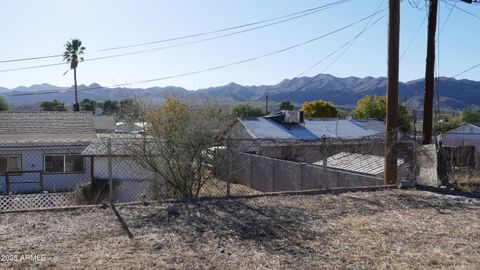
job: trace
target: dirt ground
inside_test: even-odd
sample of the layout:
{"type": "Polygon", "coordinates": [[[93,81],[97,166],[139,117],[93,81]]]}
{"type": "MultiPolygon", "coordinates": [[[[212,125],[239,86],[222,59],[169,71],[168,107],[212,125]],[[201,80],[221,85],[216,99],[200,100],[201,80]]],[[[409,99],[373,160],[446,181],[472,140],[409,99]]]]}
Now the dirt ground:
{"type": "Polygon", "coordinates": [[[177,218],[168,218],[165,204],[157,204],[116,207],[135,238],[129,238],[111,209],[89,208],[74,210],[0,214],[0,268],[63,269],[288,269],[319,269],[328,268],[351,269],[478,269],[480,265],[480,201],[417,191],[391,190],[390,191],[346,193],[338,195],[291,195],[229,200],[216,200],[177,204],[181,215],[177,218]]]}

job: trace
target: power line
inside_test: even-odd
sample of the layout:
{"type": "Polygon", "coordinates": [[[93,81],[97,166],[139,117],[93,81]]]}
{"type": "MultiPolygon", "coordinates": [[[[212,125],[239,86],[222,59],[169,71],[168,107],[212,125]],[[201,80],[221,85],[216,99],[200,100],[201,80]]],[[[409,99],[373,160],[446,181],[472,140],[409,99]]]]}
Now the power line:
{"type": "MultiPolygon", "coordinates": [[[[228,36],[255,30],[262,28],[267,27],[286,22],[310,15],[351,1],[352,0],[340,0],[335,2],[334,2],[308,9],[293,13],[277,17],[240,25],[195,34],[187,35],[155,41],[139,43],[123,46],[113,47],[97,50],[98,52],[106,51],[110,51],[122,49],[142,46],[156,44],[202,36],[238,29],[274,21],[282,20],[259,27],[251,28],[248,30],[240,31],[226,35],[224,36],[228,36]]],[[[25,61],[60,57],[64,55],[61,54],[55,54],[57,55],[39,56],[35,57],[1,60],[0,63],[5,63],[25,61]]],[[[119,56],[130,55],[128,54],[120,54],[111,56],[94,58],[89,60],[96,60],[110,58],[119,56]]],[[[10,71],[41,67],[45,66],[43,65],[25,68],[21,68],[8,70],[0,70],[1,71],[10,71]]],[[[132,53],[131,54],[134,54],[150,51],[152,50],[141,51],[132,53]]],[[[64,63],[59,63],[51,65],[59,65],[64,63]]],[[[223,35],[221,36],[217,36],[216,38],[224,37],[223,35]]],[[[210,39],[205,39],[200,41],[212,40],[210,39]]],[[[191,42],[186,44],[192,44],[191,42]]],[[[170,49],[170,46],[166,47],[170,49]]],[[[198,41],[193,43],[200,42],[198,41]]],[[[159,49],[152,49],[157,50],[159,49]]]]}
{"type": "Polygon", "coordinates": [[[478,19],[480,19],[480,16],[470,12],[470,11],[464,9],[452,4],[447,1],[443,0],[443,2],[451,6],[452,7],[457,9],[478,19]]]}
{"type": "MultiPolygon", "coordinates": [[[[136,84],[146,83],[158,81],[191,75],[197,74],[220,69],[241,64],[244,63],[249,62],[270,56],[277,54],[299,47],[316,41],[358,24],[372,17],[385,10],[385,9],[374,13],[361,19],[349,24],[339,28],[306,41],[299,43],[271,52],[239,61],[209,68],[195,71],[157,78],[139,81],[134,82],[130,83],[119,84],[107,87],[116,87],[129,85],[136,84]]],[[[55,93],[61,93],[58,91],[51,91],[48,90],[44,91],[40,91],[28,93],[15,94],[7,95],[5,96],[18,96],[39,95],[55,93]]],[[[106,87],[93,87],[95,88],[87,88],[78,91],[85,91],[97,89],[106,87]]]]}
{"type": "Polygon", "coordinates": [[[458,2],[458,0],[456,0],[453,5],[449,12],[448,16],[447,17],[441,27],[438,36],[439,34],[439,38],[445,27],[450,18],[451,15],[458,2]]]}
{"type": "MultiPolygon", "coordinates": [[[[297,78],[312,69],[316,66],[324,61],[346,46],[351,45],[364,33],[369,29],[379,22],[379,21],[385,17],[385,14],[379,18],[374,22],[370,25],[369,25],[373,17],[371,17],[363,29],[358,33],[351,39],[343,44],[339,47],[326,56],[315,63],[306,70],[302,72],[296,76],[297,78]]],[[[311,78],[305,83],[296,89],[288,93],[286,96],[282,97],[282,100],[285,100],[290,97],[297,93],[303,89],[316,79],[318,75],[311,78]]],[[[349,46],[325,69],[322,73],[326,70],[342,56],[350,46],[349,46]]],[[[387,9],[385,8],[379,11],[379,9],[384,1],[382,1],[376,10],[375,14],[376,14],[387,9]]]]}
{"type": "MultiPolygon", "coordinates": [[[[373,18],[372,16],[367,22],[364,27],[362,31],[354,37],[348,45],[332,62],[325,68],[320,72],[323,73],[324,73],[340,59],[350,48],[356,41],[362,33],[366,31],[366,29],[370,28],[369,25],[373,18]]],[[[383,16],[375,21],[371,26],[375,25],[378,22],[384,17],[386,16],[384,14],[383,16]]],[[[378,6],[376,10],[377,11],[379,11],[384,2],[384,0],[382,0],[380,4],[378,6]]]]}
{"type": "MultiPolygon", "coordinates": [[[[189,45],[203,42],[222,38],[256,30],[274,25],[289,21],[306,16],[315,13],[328,8],[323,9],[318,9],[314,11],[283,20],[268,24],[246,29],[226,34],[215,36],[194,41],[186,42],[162,47],[143,50],[125,53],[111,55],[107,56],[92,58],[86,60],[83,62],[88,62],[120,57],[139,54],[148,52],[161,50],[189,45]]],[[[26,67],[7,69],[0,70],[0,72],[6,72],[40,68],[52,66],[64,65],[66,63],[62,62],[61,63],[57,63],[45,65],[41,65],[26,67]]],[[[333,3],[338,5],[338,2],[352,1],[350,0],[344,0],[333,3]]],[[[328,7],[332,7],[331,3],[328,7]]]]}
{"type": "Polygon", "coordinates": [[[413,42],[416,38],[419,32],[425,23],[428,16],[428,12],[424,17],[424,18],[421,23],[417,28],[414,34],[410,40],[407,46],[403,52],[402,53],[400,58],[400,62],[402,60],[404,56],[411,46],[413,42]]]}
{"type": "Polygon", "coordinates": [[[155,44],[178,40],[207,35],[233,30],[250,26],[269,22],[282,19],[293,16],[305,13],[312,14],[322,10],[330,8],[335,6],[341,4],[351,1],[352,0],[342,0],[327,4],[301,11],[277,17],[245,24],[226,28],[194,34],[177,37],[166,39],[148,42],[139,43],[128,45],[108,48],[99,50],[100,51],[107,51],[116,50],[147,45],[155,44]]]}
{"type": "Polygon", "coordinates": [[[452,77],[455,78],[476,68],[480,67],[480,64],[476,64],[478,65],[475,65],[457,74],[452,77]]]}
{"type": "Polygon", "coordinates": [[[55,58],[64,56],[61,54],[57,54],[55,55],[41,56],[25,58],[12,59],[6,60],[0,60],[0,64],[1,63],[18,62],[23,61],[38,60],[40,59],[55,58]]]}

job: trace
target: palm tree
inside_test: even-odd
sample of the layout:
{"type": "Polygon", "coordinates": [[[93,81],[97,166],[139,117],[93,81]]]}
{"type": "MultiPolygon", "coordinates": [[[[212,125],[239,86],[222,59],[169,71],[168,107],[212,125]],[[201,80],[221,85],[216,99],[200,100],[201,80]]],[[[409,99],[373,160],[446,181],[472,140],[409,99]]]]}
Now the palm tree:
{"type": "Polygon", "coordinates": [[[74,70],[74,80],[75,98],[74,111],[79,111],[80,107],[78,101],[77,85],[76,70],[79,61],[84,61],[84,58],[80,56],[83,55],[86,48],[87,47],[82,47],[82,43],[81,40],[77,39],[72,39],[66,43],[65,46],[65,50],[63,58],[64,60],[65,61],[70,63],[70,68],[74,70]]]}

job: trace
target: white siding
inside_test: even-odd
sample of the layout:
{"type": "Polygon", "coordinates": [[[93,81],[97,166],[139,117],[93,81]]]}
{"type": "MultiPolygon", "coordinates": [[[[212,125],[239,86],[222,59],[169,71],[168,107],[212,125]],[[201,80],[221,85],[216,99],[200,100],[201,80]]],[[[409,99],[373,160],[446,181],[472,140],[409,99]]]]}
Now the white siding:
{"type": "MultiPolygon", "coordinates": [[[[112,178],[116,180],[137,180],[150,179],[153,177],[153,173],[146,170],[133,160],[126,157],[112,157],[112,178]]],[[[109,179],[108,170],[108,157],[94,157],[94,175],[96,179],[109,179]]]]}

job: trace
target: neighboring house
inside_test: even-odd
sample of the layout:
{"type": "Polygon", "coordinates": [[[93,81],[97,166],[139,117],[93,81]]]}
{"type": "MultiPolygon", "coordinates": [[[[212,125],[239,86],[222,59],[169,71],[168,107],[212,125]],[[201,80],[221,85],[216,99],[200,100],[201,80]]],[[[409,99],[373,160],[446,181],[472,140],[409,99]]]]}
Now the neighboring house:
{"type": "Polygon", "coordinates": [[[116,122],[115,132],[118,133],[131,133],[133,134],[144,133],[147,127],[147,123],[145,122],[135,122],[131,123],[123,122],[116,122]]]}
{"type": "Polygon", "coordinates": [[[90,158],[81,155],[82,151],[92,142],[96,139],[93,115],[89,113],[71,112],[0,112],[0,193],[28,193],[46,191],[64,191],[73,189],[80,184],[90,181],[90,168],[91,162],[90,158]],[[7,179],[10,184],[7,186],[7,179]]]}
{"type": "Polygon", "coordinates": [[[229,134],[238,151],[254,153],[276,158],[308,162],[318,161],[324,156],[323,144],[328,145],[328,156],[343,151],[350,152],[366,150],[370,154],[383,155],[383,142],[384,126],[383,122],[375,120],[364,120],[358,121],[350,119],[307,119],[303,120],[301,114],[297,117],[291,117],[295,112],[288,111],[271,116],[261,117],[239,118],[233,127],[229,134]]]}
{"type": "Polygon", "coordinates": [[[92,175],[93,179],[104,180],[109,179],[109,171],[108,166],[109,158],[109,152],[108,145],[111,144],[111,148],[110,152],[112,157],[112,178],[116,180],[143,180],[150,179],[153,175],[152,173],[144,169],[134,158],[135,152],[139,145],[143,143],[144,139],[142,135],[126,134],[97,134],[97,139],[82,151],[82,155],[91,158],[93,166],[92,175]]]}
{"type": "Polygon", "coordinates": [[[441,141],[443,146],[446,147],[470,146],[474,146],[477,153],[480,153],[480,123],[466,123],[458,127],[440,135],[439,136],[439,141],[441,141]]]}
{"type": "Polygon", "coordinates": [[[91,177],[97,186],[105,186],[108,182],[110,176],[109,161],[111,156],[111,173],[113,184],[113,200],[119,202],[133,201],[147,198],[154,187],[152,184],[157,182],[152,180],[157,179],[154,173],[141,166],[135,157],[141,149],[141,145],[147,140],[142,135],[134,134],[97,134],[97,139],[82,151],[82,155],[92,160],[92,173],[91,177]]]}
{"type": "Polygon", "coordinates": [[[94,117],[94,121],[95,129],[96,133],[110,133],[114,132],[116,128],[116,124],[115,120],[113,116],[106,115],[102,115],[100,116],[96,116],[94,117]]]}
{"type": "MultiPolygon", "coordinates": [[[[338,170],[371,176],[381,179],[383,179],[385,162],[383,161],[385,160],[383,156],[378,156],[365,154],[342,152],[334,155],[327,158],[327,168],[331,169],[338,170]]],[[[400,179],[404,177],[404,163],[405,163],[403,159],[397,159],[397,171],[400,179]]],[[[312,163],[318,166],[323,166],[323,160],[312,163]]]]}

